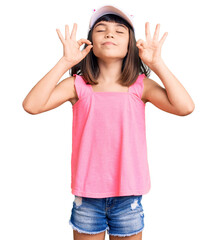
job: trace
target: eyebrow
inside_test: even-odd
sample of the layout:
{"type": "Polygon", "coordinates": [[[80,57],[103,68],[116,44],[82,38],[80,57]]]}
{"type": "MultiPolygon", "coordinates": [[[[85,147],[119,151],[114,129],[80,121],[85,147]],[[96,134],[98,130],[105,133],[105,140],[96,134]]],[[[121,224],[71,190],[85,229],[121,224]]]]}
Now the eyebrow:
{"type": "MultiPolygon", "coordinates": [[[[94,28],[95,28],[101,25],[104,26],[108,25],[107,24],[101,23],[97,24],[96,24],[94,28]]],[[[125,28],[126,29],[128,28],[123,24],[117,23],[116,26],[120,26],[125,28]]]]}

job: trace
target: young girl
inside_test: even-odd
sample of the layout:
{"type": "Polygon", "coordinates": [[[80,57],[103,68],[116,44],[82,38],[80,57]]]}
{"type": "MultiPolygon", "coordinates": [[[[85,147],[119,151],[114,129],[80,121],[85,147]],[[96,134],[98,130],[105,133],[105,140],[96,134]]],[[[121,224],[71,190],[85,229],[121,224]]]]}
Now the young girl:
{"type": "Polygon", "coordinates": [[[69,223],[73,226],[74,239],[105,239],[105,230],[109,230],[110,239],[129,236],[126,239],[141,239],[144,222],[143,208],[141,203],[142,195],[148,193],[150,189],[150,178],[147,157],[145,115],[146,102],[150,102],[163,111],[182,116],[190,114],[194,108],[194,103],[185,89],[177,79],[169,70],[161,58],[161,49],[167,35],[167,33],[158,41],[160,25],[156,26],[153,38],[151,37],[148,21],[145,29],[146,41],[140,39],[136,42],[135,31],[131,16],[114,6],[103,6],[94,12],[90,20],[88,38],[76,41],[77,24],[75,22],[70,36],[69,25],[65,25],[65,39],[57,28],[57,33],[63,45],[64,51],[63,57],[59,61],[34,87],[23,101],[23,107],[29,114],[38,114],[55,108],[67,101],[71,101],[73,108],[73,128],[71,166],[71,190],[75,197],[69,223]],[[151,69],[157,74],[165,87],[165,89],[149,78],[151,69]],[[57,84],[63,74],[69,70],[71,76],[57,84]],[[80,47],[85,44],[84,49],[80,52],[80,47]]]}

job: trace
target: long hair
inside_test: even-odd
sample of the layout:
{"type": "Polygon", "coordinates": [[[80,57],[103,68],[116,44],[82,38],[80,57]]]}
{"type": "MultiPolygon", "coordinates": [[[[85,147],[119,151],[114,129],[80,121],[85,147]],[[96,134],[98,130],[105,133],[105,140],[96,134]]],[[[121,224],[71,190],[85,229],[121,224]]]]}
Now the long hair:
{"type": "MultiPolygon", "coordinates": [[[[123,24],[128,27],[129,31],[129,38],[128,51],[126,55],[123,59],[120,78],[119,77],[118,82],[123,86],[129,86],[133,84],[136,80],[140,74],[145,74],[147,78],[150,76],[151,70],[148,66],[143,63],[139,56],[138,51],[136,44],[135,34],[133,28],[122,18],[116,15],[112,14],[106,14],[99,18],[92,27],[89,31],[87,39],[92,42],[92,35],[94,26],[99,22],[102,21],[114,22],[123,24]]],[[[82,75],[83,79],[89,84],[93,85],[98,84],[97,81],[100,71],[96,57],[91,49],[87,56],[69,70],[69,74],[73,77],[73,74],[82,75]]],[[[88,46],[86,43],[83,49],[88,46]]]]}

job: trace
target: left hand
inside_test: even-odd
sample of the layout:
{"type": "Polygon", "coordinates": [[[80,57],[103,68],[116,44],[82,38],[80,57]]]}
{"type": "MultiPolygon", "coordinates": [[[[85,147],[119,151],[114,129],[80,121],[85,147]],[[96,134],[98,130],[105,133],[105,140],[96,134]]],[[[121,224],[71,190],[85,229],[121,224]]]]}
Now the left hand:
{"type": "Polygon", "coordinates": [[[146,35],[146,43],[144,40],[140,39],[136,42],[136,46],[138,47],[139,51],[139,56],[144,63],[149,67],[152,69],[155,66],[160,62],[162,61],[161,54],[161,48],[168,34],[168,32],[164,33],[164,34],[160,41],[158,41],[159,34],[160,28],[160,24],[157,24],[153,38],[152,40],[149,27],[149,22],[146,22],[145,27],[146,27],[145,31],[146,35]]]}

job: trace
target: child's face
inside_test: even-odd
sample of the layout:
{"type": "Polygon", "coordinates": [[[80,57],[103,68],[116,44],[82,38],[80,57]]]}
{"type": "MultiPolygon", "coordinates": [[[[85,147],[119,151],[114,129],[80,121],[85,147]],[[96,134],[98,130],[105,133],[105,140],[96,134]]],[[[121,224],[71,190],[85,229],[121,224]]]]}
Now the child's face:
{"type": "Polygon", "coordinates": [[[129,30],[125,25],[112,22],[100,21],[102,22],[97,23],[94,27],[92,36],[93,52],[95,56],[104,60],[107,58],[116,58],[123,59],[126,55],[128,51],[129,35],[129,30]],[[105,42],[111,42],[115,44],[105,44],[105,42]]]}

